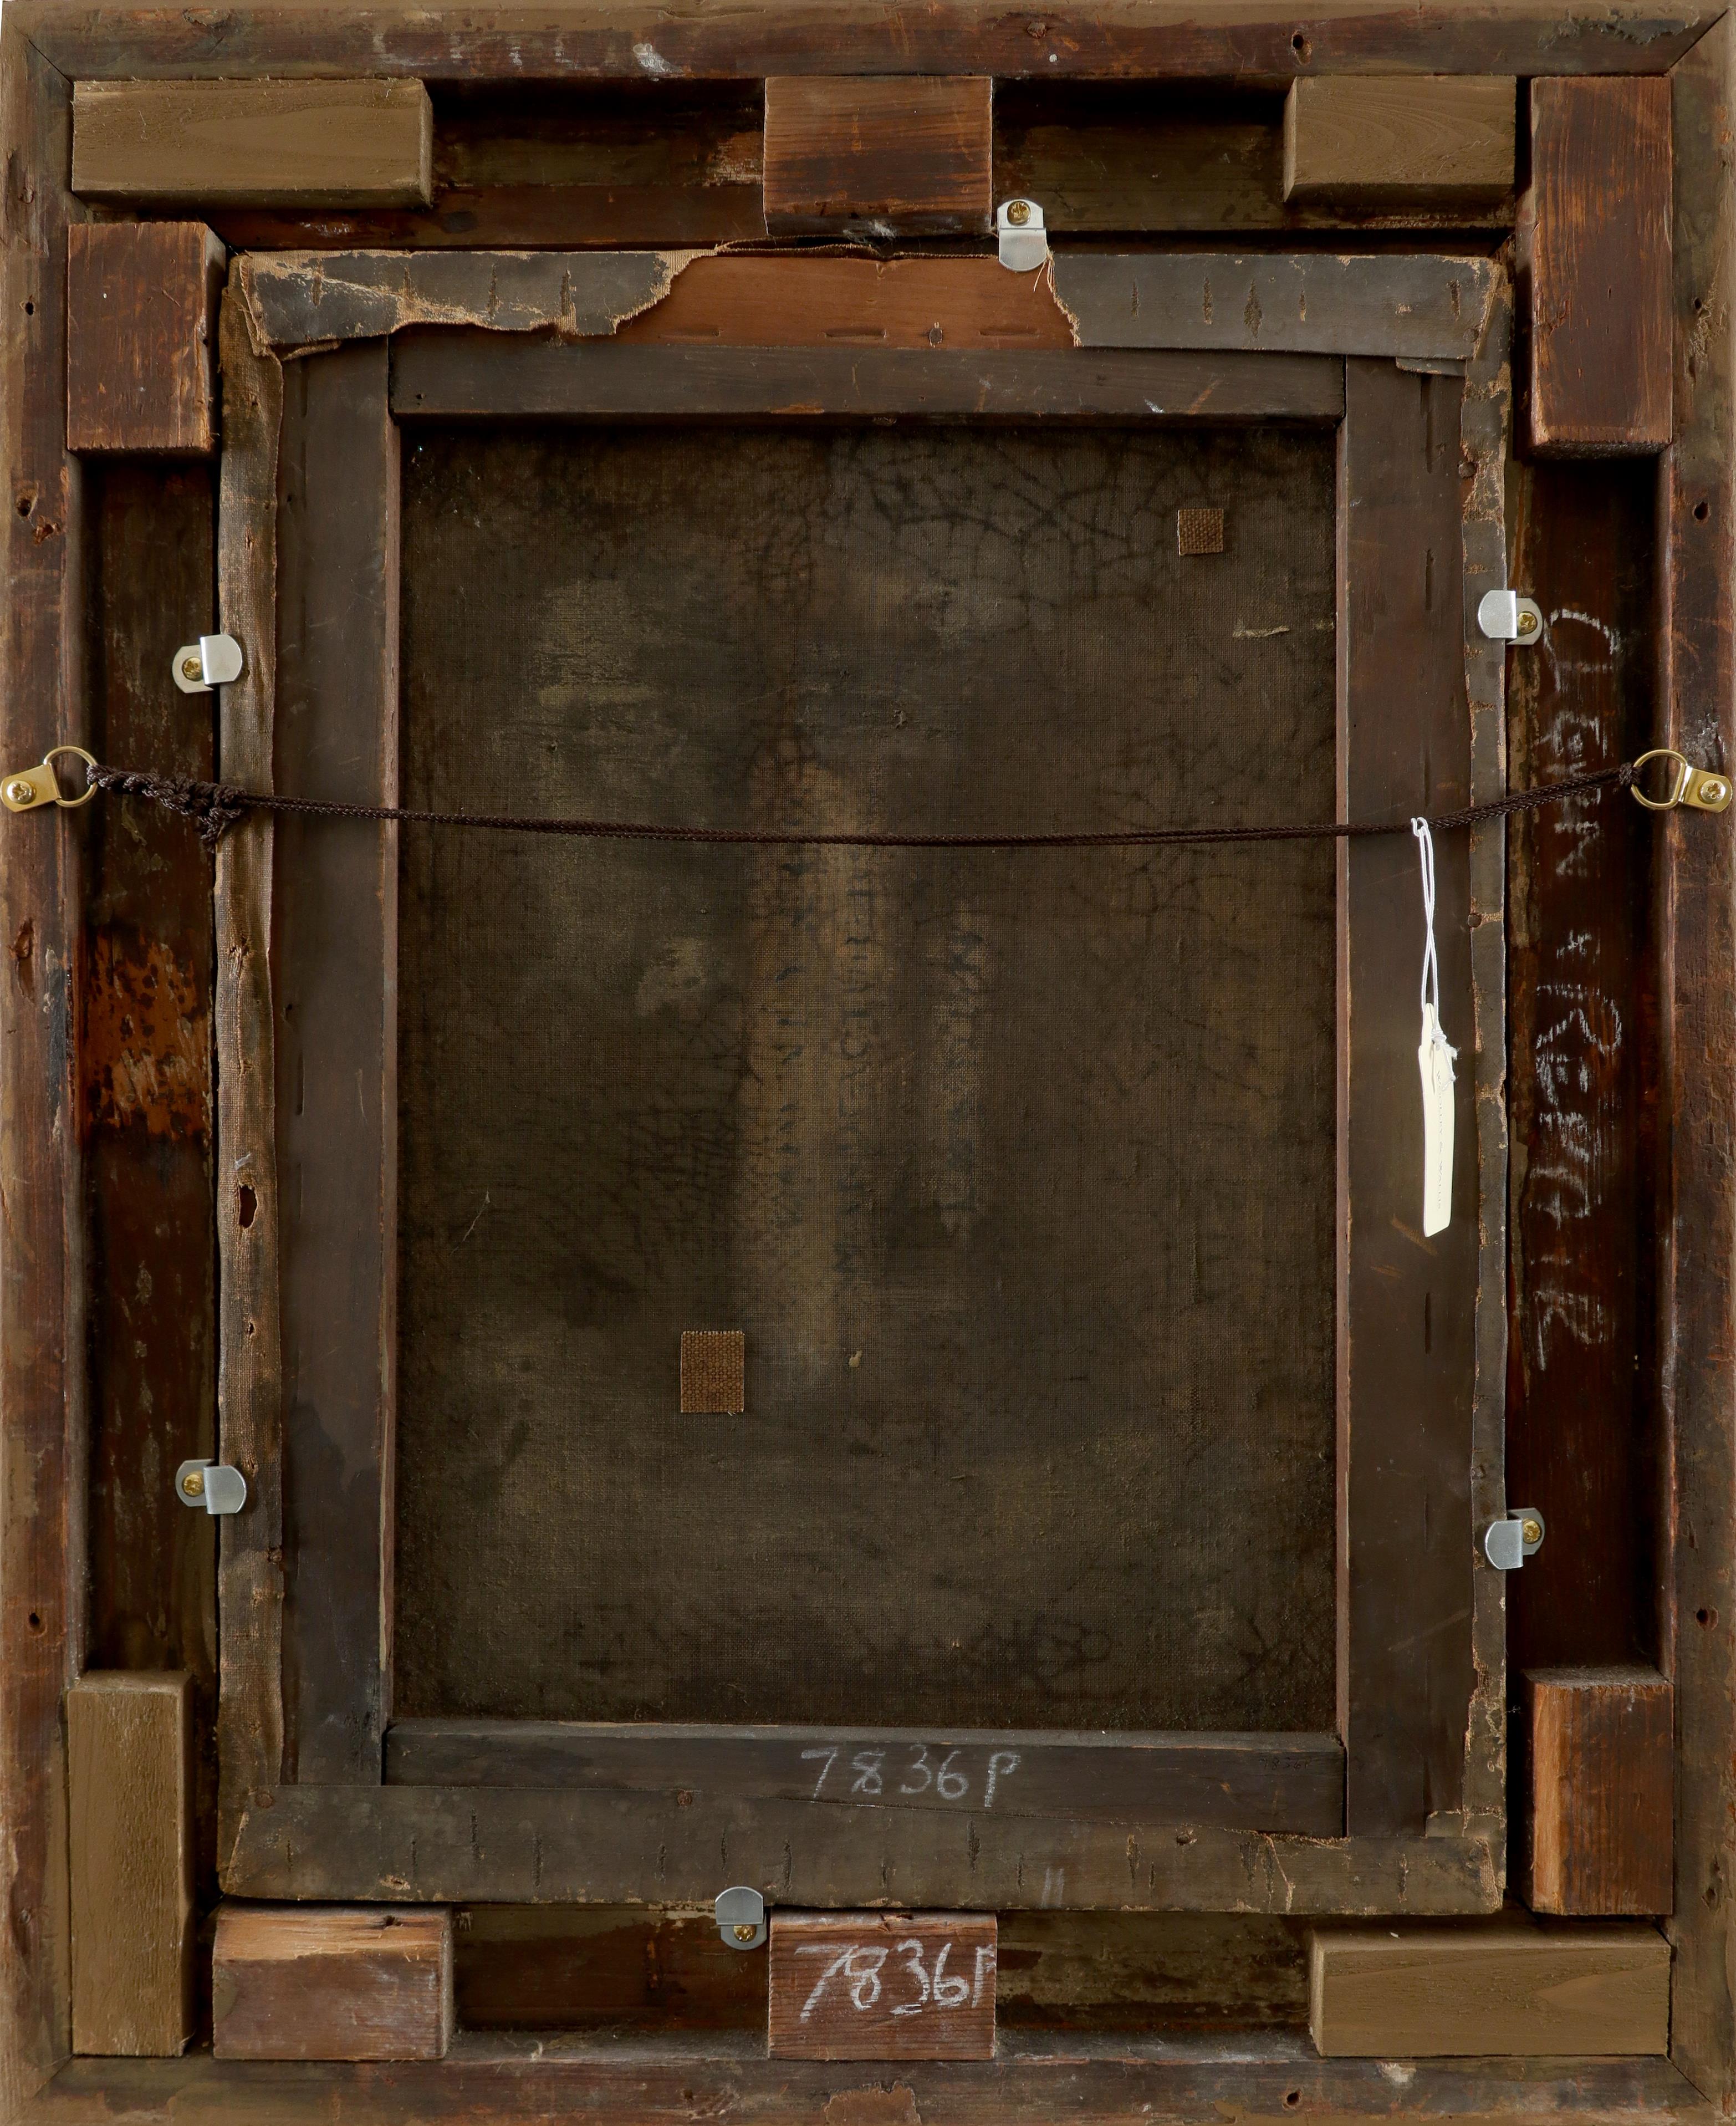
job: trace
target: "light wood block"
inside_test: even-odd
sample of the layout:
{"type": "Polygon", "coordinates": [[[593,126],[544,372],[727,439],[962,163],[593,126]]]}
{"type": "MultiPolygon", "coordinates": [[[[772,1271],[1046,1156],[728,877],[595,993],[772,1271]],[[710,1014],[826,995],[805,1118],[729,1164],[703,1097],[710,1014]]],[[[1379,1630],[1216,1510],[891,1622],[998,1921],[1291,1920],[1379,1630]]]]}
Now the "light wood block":
{"type": "Polygon", "coordinates": [[[83,197],[190,204],[351,207],[426,205],[432,197],[432,111],[426,90],[418,80],[213,80],[78,81],[73,91],[73,191],[83,197]]]}
{"type": "Polygon", "coordinates": [[[1529,1670],[1523,1677],[1525,1729],[1525,1806],[1520,1878],[1521,1893],[1533,1910],[1550,1914],[1617,1916],[1667,1914],[1672,1907],[1673,1691],[1657,1671],[1635,1666],[1529,1670]]]}
{"type": "Polygon", "coordinates": [[[1528,446],[1536,455],[1650,454],[1670,442],[1672,429],[1672,116],[1668,78],[1638,77],[1536,79],[1531,87],[1531,183],[1520,208],[1520,250],[1529,330],[1524,399],[1528,446]]]}
{"type": "Polygon", "coordinates": [[[856,227],[889,234],[984,231],[992,215],[992,81],[984,77],[802,78],[770,78],[766,83],[763,169],[765,219],[770,230],[822,232],[856,227]]]}
{"type": "Polygon", "coordinates": [[[452,1937],[450,1911],[441,1907],[229,1906],[218,1913],[213,1980],[214,2052],[218,2059],[389,2061],[432,2060],[444,2057],[452,2030],[452,1937]]]}
{"type": "Polygon", "coordinates": [[[215,322],[226,253],[219,240],[200,222],[77,223],[68,229],[67,447],[74,451],[210,454],[217,445],[215,371],[215,322]]]}
{"type": "Polygon", "coordinates": [[[1487,206],[1510,194],[1515,182],[1517,84],[1512,78],[1342,75],[1301,78],[1292,83],[1285,107],[1284,196],[1287,201],[1393,209],[1487,206]]]}
{"type": "Polygon", "coordinates": [[[1670,1952],[1661,1934],[1639,1925],[1592,1925],[1575,1928],[1503,1917],[1486,1925],[1366,1928],[1312,1933],[1309,1940],[1309,2024],[1315,2045],[1323,2056],[1392,2057],[1517,2055],[1661,2055],[1668,2052],[1670,1952]]]}
{"type": "Polygon", "coordinates": [[[69,1771],[73,2051],[84,2054],[171,2057],[182,2053],[194,2030],[194,1880],[191,1774],[191,1678],[184,1672],[89,1672],[68,1692],[66,1702],[69,1771]]]}
{"type": "Polygon", "coordinates": [[[832,1912],[773,1914],[769,1923],[768,2048],[772,2057],[842,2060],[939,2059],[986,2060],[994,2056],[997,1924],[993,1914],[832,1912]]]}

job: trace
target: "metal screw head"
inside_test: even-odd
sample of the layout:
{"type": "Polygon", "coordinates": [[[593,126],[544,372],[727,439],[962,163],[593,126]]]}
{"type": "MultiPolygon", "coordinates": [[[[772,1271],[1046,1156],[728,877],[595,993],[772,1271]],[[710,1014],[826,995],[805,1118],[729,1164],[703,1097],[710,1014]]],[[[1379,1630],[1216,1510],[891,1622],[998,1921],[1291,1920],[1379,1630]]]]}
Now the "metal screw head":
{"type": "Polygon", "coordinates": [[[30,802],[35,794],[31,786],[28,782],[21,779],[10,782],[7,787],[6,794],[8,799],[15,804],[22,805],[30,802]]]}
{"type": "Polygon", "coordinates": [[[1536,1543],[1541,1540],[1543,1530],[1540,1524],[1536,1519],[1528,1517],[1521,1522],[1521,1533],[1523,1539],[1528,1543],[1536,1543]]]}
{"type": "Polygon", "coordinates": [[[201,678],[202,669],[200,660],[196,654],[190,654],[182,659],[181,669],[182,676],[191,680],[201,678]]]}
{"type": "Polygon", "coordinates": [[[1009,224],[1021,227],[1028,224],[1031,217],[1030,203],[1021,199],[1011,201],[1007,207],[1007,219],[1009,224]]]}
{"type": "Polygon", "coordinates": [[[1726,794],[1726,786],[1720,781],[1715,778],[1707,778],[1701,786],[1701,793],[1704,798],[1714,803],[1721,801],[1726,794]]]}
{"type": "Polygon", "coordinates": [[[182,1480],[182,1488],[186,1495],[191,1498],[196,1498],[203,1495],[205,1486],[203,1472],[196,1468],[186,1471],[182,1480]]]}
{"type": "Polygon", "coordinates": [[[752,1943],[757,1930],[752,1925],[738,1923],[732,1927],[734,1938],[743,1943],[752,1943]]]}
{"type": "Polygon", "coordinates": [[[1538,624],[1536,616],[1530,612],[1521,611],[1517,617],[1517,626],[1519,636],[1526,637],[1536,632],[1538,624]]]}

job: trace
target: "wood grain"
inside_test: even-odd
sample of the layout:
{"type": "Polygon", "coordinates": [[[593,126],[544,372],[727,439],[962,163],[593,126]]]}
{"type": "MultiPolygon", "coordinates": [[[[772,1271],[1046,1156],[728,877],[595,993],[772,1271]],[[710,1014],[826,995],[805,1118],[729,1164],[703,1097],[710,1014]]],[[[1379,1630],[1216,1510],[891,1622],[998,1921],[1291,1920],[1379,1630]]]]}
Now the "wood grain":
{"type": "MultiPolygon", "coordinates": [[[[1408,836],[1340,844],[1339,1471],[1341,1526],[1339,1727],[1347,1746],[1347,1827],[1352,1834],[1422,1828],[1432,1812],[1462,1806],[1473,1670],[1469,1625],[1474,1607],[1470,1500],[1481,1161],[1469,1053],[1457,1070],[1453,1222],[1428,1242],[1421,1237],[1422,1126],[1413,1012],[1394,1013],[1391,999],[1409,993],[1420,950],[1416,848],[1408,836]]],[[[1359,820],[1408,816],[1469,802],[1472,762],[1461,625],[1460,382],[1356,360],[1347,364],[1347,417],[1341,435],[1339,815],[1359,820]],[[1390,713],[1399,692],[1414,706],[1403,719],[1390,713]]],[[[1475,1040],[1468,851],[1462,839],[1441,837],[1436,851],[1441,908],[1456,912],[1438,925],[1443,1018],[1451,1040],[1467,1051],[1475,1040]]]]}
{"type": "Polygon", "coordinates": [[[67,1694],[72,1884],[72,2035],[74,2051],[93,2054],[172,2055],[184,2048],[195,2029],[192,1680],[186,1672],[87,1672],[67,1694]]]}
{"type": "Polygon", "coordinates": [[[1531,91],[1531,187],[1521,205],[1520,238],[1529,297],[1530,347],[1526,403],[1529,447],[1538,454],[1653,453],[1672,438],[1671,91],[1664,81],[1636,78],[1625,81],[1538,80],[1531,91]]]}
{"type": "Polygon", "coordinates": [[[219,80],[78,81],[73,89],[73,191],[91,199],[281,206],[384,206],[429,202],[432,186],[432,110],[425,88],[415,80],[267,80],[238,78],[219,80]]]}
{"type": "Polygon", "coordinates": [[[559,1787],[647,1793],[682,1791],[745,1799],[813,1799],[827,1805],[995,1812],[998,1817],[1054,1814],[1117,1821],[1135,1817],[1330,1836],[1342,1830],[1343,1748],[1334,1735],[1070,1736],[1057,1731],[949,1731],[942,1738],[918,1731],[611,1725],[523,1719],[413,1719],[395,1722],[386,1735],[385,1778],[404,1785],[559,1787]],[[858,1759],[878,1767],[877,1780],[865,1779],[858,1759]]]}
{"type": "Polygon", "coordinates": [[[766,224],[772,234],[865,229],[881,236],[984,231],[992,217],[992,80],[984,74],[955,78],[773,76],[765,84],[763,176],[766,224]]]}
{"type": "MultiPolygon", "coordinates": [[[[67,2052],[69,1992],[65,1768],[60,1695],[83,1661],[87,1384],[82,1316],[85,1282],[84,1175],[77,1111],[77,960],[83,903],[82,839],[60,817],[41,835],[6,836],[0,859],[0,932],[7,953],[0,991],[0,1401],[7,1448],[0,1466],[0,1894],[10,1918],[0,1935],[0,2116],[15,2112],[67,2052]]],[[[0,33],[0,99],[9,174],[0,208],[4,239],[0,487],[5,496],[4,596],[0,598],[0,729],[7,761],[39,760],[50,743],[80,743],[87,732],[82,471],[64,448],[66,225],[81,212],[64,191],[69,127],[67,85],[8,16],[0,33]]]]}
{"type": "Polygon", "coordinates": [[[1273,418],[1331,423],[1343,412],[1343,364],[1328,357],[1125,352],[913,352],[847,346],[744,349],[696,345],[506,343],[493,334],[412,334],[393,350],[392,405],[399,420],[479,415],[603,419],[638,415],[695,422],[771,413],[789,423],[828,423],[838,416],[1101,420],[1119,418],[1156,424],[1202,424],[1273,418]]]}
{"type": "Polygon", "coordinates": [[[1065,1816],[1017,1819],[931,1810],[815,1807],[810,1801],[741,1803],[680,1790],[654,1795],[521,1788],[280,1786],[266,1805],[244,1809],[228,1845],[224,1887],[229,1894],[269,1898],[620,1904],[650,1897],[673,1904],[710,1903],[724,1850],[734,1878],[760,1885],[776,1902],[821,1907],[928,1897],[950,1909],[1095,1908],[1289,1914],[1488,1912],[1502,1901],[1497,1848],[1488,1836],[1313,1840],[1127,1820],[1099,1824],[1065,1816]]]}
{"type": "Polygon", "coordinates": [[[1300,78],[1290,88],[1285,108],[1283,191],[1285,201],[1431,205],[1472,209],[1510,195],[1514,183],[1517,84],[1512,78],[1432,76],[1300,78]]]}
{"type": "MultiPolygon", "coordinates": [[[[219,1547],[220,1691],[219,1711],[219,1856],[241,1809],[274,1788],[281,1774],[283,1738],[281,1643],[283,1587],[282,1417],[270,957],[273,824],[257,814],[226,834],[215,857],[215,1071],[218,1090],[216,1233],[219,1297],[219,1453],[242,1469],[250,1491],[246,1510],[224,1520],[219,1547]]],[[[245,649],[243,676],[220,691],[219,769],[222,776],[257,789],[271,789],[276,692],[278,475],[284,387],[281,364],[255,352],[232,269],[219,318],[224,442],[220,463],[218,555],[219,621],[245,649]]]]}
{"type": "MultiPolygon", "coordinates": [[[[1606,799],[1518,815],[1509,824],[1513,1254],[1507,1430],[1507,1495],[1543,1513],[1550,1540],[1506,1585],[1510,1657],[1514,1667],[1658,1661],[1659,1469],[1653,1375],[1654,1139],[1658,1065],[1655,963],[1650,950],[1655,830],[1630,801],[1606,799]]],[[[1513,583],[1528,584],[1542,603],[1548,633],[1538,650],[1509,656],[1510,782],[1520,788],[1629,760],[1658,740],[1656,470],[1651,462],[1547,459],[1515,466],[1513,583]]]]}
{"type": "Polygon", "coordinates": [[[219,239],[200,222],[164,222],[144,224],[73,225],[68,232],[68,322],[67,442],[70,450],[206,455],[215,448],[215,321],[225,253],[219,239]]]}
{"type": "Polygon", "coordinates": [[[217,2060],[435,2061],[445,2056],[452,2031],[451,1918],[446,1910],[248,1907],[226,1904],[217,1913],[213,1970],[213,2051],[217,2060]]]}
{"type": "Polygon", "coordinates": [[[1310,1939],[1309,2028],[1323,2055],[1394,2058],[1473,2055],[1493,2050],[1509,2055],[1662,2055],[1668,2043],[1670,1952],[1661,1934],[1639,1925],[1571,1926],[1517,1924],[1502,1917],[1482,1926],[1317,1930],[1310,1939]]]}
{"type": "Polygon", "coordinates": [[[1653,1670],[1608,1667],[1528,1670],[1522,1677],[1524,1737],[1523,1864],[1521,1893],[1534,1911],[1564,1915],[1636,1916],[1668,1913],[1672,1902],[1673,1694],[1670,1684],[1653,1670]]]}
{"type": "MultiPolygon", "coordinates": [[[[1678,1758],[1672,2057],[1722,2110],[1736,2105],[1736,1977],[1731,1891],[1736,1869],[1736,1533],[1727,1502],[1736,1492],[1732,1353],[1736,1353],[1736,1155],[1725,1122],[1736,1108],[1736,853],[1730,839],[1675,830],[1655,843],[1662,1088],[1658,1371],[1668,1469],[1662,1530],[1661,1665],[1675,1684],[1678,1758]]],[[[1674,252],[1676,443],[1660,466],[1659,505],[1665,571],[1659,738],[1728,771],[1736,762],[1736,655],[1733,655],[1732,586],[1736,581],[1736,497],[1732,494],[1733,350],[1728,334],[1706,329],[1736,243],[1736,185],[1725,147],[1736,119],[1736,22],[1727,17],[1677,73],[1672,87],[1679,168],[1674,252]]]]}
{"type": "Polygon", "coordinates": [[[768,2053],[772,2058],[836,2060],[992,2059],[995,2048],[996,1921],[993,1915],[867,1912],[778,1913],[770,1916],[768,1945],[768,2053]]]}
{"type": "MultiPolygon", "coordinates": [[[[282,1344],[285,1564],[283,1644],[286,1775],[306,1781],[377,1780],[391,1691],[394,1421],[397,1373],[398,829],[391,824],[350,832],[289,816],[276,824],[274,853],[272,972],[277,1168],[281,1193],[278,1271],[282,1344]]],[[[310,796],[389,806],[398,796],[399,436],[387,410],[388,346],[375,338],[286,366],[278,524],[278,708],[273,741],[275,786],[310,796]]]]}
{"type": "MultiPolygon", "coordinates": [[[[188,78],[331,70],[473,81],[678,83],[701,78],[735,83],[781,73],[1136,78],[1146,74],[1289,82],[1299,71],[1497,74],[1666,73],[1718,16],[1709,0],[1619,0],[1594,11],[1570,12],[1554,0],[1516,7],[1494,0],[1428,0],[1418,6],[1352,5],[1312,15],[1300,31],[1294,11],[1254,5],[1221,18],[1183,0],[1072,0],[1040,16],[974,7],[936,8],[925,0],[795,0],[745,20],[739,13],[674,15],[654,0],[571,0],[546,21],[496,0],[467,16],[465,37],[455,43],[449,26],[402,3],[355,17],[324,9],[215,21],[179,17],[149,25],[151,63],[188,78]]],[[[69,78],[128,77],[140,73],[141,32],[97,7],[13,0],[24,7],[45,59],[69,78]]]]}

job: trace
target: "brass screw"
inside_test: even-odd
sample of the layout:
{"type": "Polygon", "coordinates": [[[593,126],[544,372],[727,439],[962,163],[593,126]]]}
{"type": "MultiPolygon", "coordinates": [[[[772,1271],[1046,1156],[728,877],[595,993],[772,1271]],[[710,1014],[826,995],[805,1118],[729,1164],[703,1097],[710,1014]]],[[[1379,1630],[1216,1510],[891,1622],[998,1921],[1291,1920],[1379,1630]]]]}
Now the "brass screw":
{"type": "Polygon", "coordinates": [[[202,1472],[197,1469],[187,1471],[182,1481],[182,1490],[188,1498],[196,1498],[204,1495],[205,1484],[202,1472]]]}
{"type": "Polygon", "coordinates": [[[1540,1524],[1534,1518],[1528,1517],[1521,1522],[1521,1534],[1525,1542],[1535,1544],[1540,1541],[1543,1531],[1540,1524]]]}
{"type": "Polygon", "coordinates": [[[1725,795],[1725,785],[1717,779],[1707,779],[1702,786],[1702,795],[1705,799],[1712,802],[1720,801],[1725,795]]]}
{"type": "Polygon", "coordinates": [[[1536,616],[1530,612],[1521,612],[1517,617],[1517,633],[1521,637],[1529,636],[1536,631],[1538,623],[1536,616]]]}
{"type": "Polygon", "coordinates": [[[198,679],[201,675],[201,665],[197,654],[192,654],[182,659],[181,667],[182,676],[189,679],[198,679]]]}
{"type": "Polygon", "coordinates": [[[17,805],[24,805],[31,802],[35,795],[32,787],[27,781],[18,779],[7,783],[6,794],[9,801],[17,805]]]}
{"type": "Polygon", "coordinates": [[[1030,221],[1031,210],[1029,201],[1020,199],[1010,202],[1007,210],[1007,219],[1010,225],[1023,227],[1030,221]]]}
{"type": "Polygon", "coordinates": [[[753,1940],[757,1930],[752,1924],[737,1923],[733,1929],[734,1938],[739,1942],[745,1944],[750,1943],[753,1940]]]}

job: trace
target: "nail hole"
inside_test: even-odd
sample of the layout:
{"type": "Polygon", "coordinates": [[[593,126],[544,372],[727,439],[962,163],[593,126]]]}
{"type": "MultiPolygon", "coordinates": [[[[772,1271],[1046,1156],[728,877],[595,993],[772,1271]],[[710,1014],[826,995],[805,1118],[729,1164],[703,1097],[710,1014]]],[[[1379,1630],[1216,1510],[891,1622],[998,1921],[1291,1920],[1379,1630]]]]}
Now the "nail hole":
{"type": "Polygon", "coordinates": [[[20,495],[17,505],[17,513],[21,517],[28,517],[33,511],[36,497],[33,493],[27,492],[20,495]]]}
{"type": "Polygon", "coordinates": [[[1290,2090],[1285,2092],[1282,2100],[1285,2109],[1294,2110],[1299,2108],[1301,2101],[1301,2093],[1300,2090],[1290,2090]]]}
{"type": "Polygon", "coordinates": [[[27,300],[23,306],[26,315],[35,315],[35,306],[33,300],[27,300]]]}
{"type": "Polygon", "coordinates": [[[27,1617],[28,1628],[34,1633],[40,1633],[44,1628],[43,1620],[40,1613],[32,1611],[27,1617]]]}
{"type": "Polygon", "coordinates": [[[257,1196],[252,1187],[243,1183],[238,1189],[238,1212],[239,1223],[243,1229],[249,1228],[253,1221],[257,1209],[257,1196]]]}
{"type": "Polygon", "coordinates": [[[1291,39],[1292,49],[1300,62],[1305,64],[1311,59],[1312,48],[1310,40],[1304,33],[1298,31],[1291,39]]]}
{"type": "Polygon", "coordinates": [[[1718,1613],[1715,1608],[1702,1607],[1696,1610],[1696,1620],[1703,1628],[1710,1628],[1716,1623],[1718,1613]]]}
{"type": "Polygon", "coordinates": [[[1693,514],[1696,521],[1702,522],[1707,521],[1710,514],[1710,504],[1705,498],[1694,504],[1693,514]]]}

